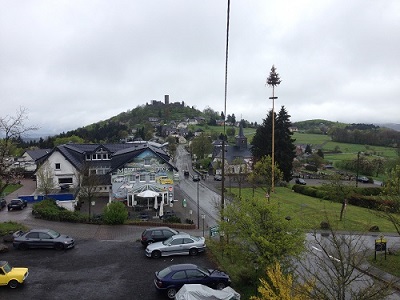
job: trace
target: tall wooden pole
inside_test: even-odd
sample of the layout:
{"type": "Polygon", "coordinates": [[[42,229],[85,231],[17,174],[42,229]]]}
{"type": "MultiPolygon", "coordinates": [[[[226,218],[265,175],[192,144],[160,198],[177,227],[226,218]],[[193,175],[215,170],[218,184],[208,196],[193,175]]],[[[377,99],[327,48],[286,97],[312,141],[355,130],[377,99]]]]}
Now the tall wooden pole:
{"type": "Polygon", "coordinates": [[[273,96],[268,98],[271,99],[272,99],[272,146],[271,144],[272,148],[271,167],[271,192],[274,192],[274,184],[275,186],[274,178],[275,174],[274,170],[275,160],[275,122],[274,103],[275,99],[279,98],[277,97],[275,97],[274,94],[274,85],[273,87],[273,96]]]}

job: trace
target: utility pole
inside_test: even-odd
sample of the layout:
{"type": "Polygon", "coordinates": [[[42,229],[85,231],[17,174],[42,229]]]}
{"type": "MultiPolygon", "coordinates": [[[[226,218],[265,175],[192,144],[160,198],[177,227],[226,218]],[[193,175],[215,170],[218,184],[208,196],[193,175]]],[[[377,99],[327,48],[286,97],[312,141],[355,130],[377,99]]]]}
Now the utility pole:
{"type": "Polygon", "coordinates": [[[274,105],[275,99],[279,98],[274,96],[274,88],[281,83],[281,80],[278,73],[276,73],[276,69],[274,65],[273,65],[270,72],[269,76],[267,79],[266,85],[271,86],[272,86],[272,97],[269,97],[269,99],[272,99],[273,106],[272,107],[272,143],[271,147],[272,149],[271,170],[271,192],[274,192],[274,188],[275,184],[274,179],[275,174],[274,170],[275,162],[275,120],[274,105]]]}

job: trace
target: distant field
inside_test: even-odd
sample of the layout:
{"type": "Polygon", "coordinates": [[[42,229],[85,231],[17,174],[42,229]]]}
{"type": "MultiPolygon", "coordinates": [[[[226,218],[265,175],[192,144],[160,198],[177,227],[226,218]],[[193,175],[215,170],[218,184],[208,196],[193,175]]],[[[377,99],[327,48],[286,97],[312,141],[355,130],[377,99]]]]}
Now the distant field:
{"type": "Polygon", "coordinates": [[[298,144],[302,144],[306,145],[309,144],[314,146],[316,145],[320,145],[330,141],[331,140],[329,136],[320,134],[310,134],[295,132],[292,137],[296,139],[295,144],[300,145],[298,144]]]}
{"type": "Polygon", "coordinates": [[[325,152],[332,152],[335,150],[341,151],[341,153],[335,154],[326,154],[325,159],[332,161],[347,160],[351,160],[356,157],[358,152],[367,152],[371,155],[376,155],[388,158],[393,158],[397,157],[397,152],[395,148],[368,145],[352,144],[332,142],[329,136],[325,135],[300,133],[294,133],[293,137],[296,139],[295,144],[297,145],[302,144],[304,145],[309,144],[315,147],[318,146],[322,146],[322,150],[325,152]]]}

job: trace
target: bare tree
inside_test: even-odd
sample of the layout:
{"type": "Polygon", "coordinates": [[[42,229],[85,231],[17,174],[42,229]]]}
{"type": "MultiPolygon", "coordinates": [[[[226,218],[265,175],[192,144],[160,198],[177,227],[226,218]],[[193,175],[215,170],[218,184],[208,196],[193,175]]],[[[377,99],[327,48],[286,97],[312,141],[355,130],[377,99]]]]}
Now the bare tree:
{"type": "Polygon", "coordinates": [[[92,171],[87,163],[80,172],[76,174],[79,186],[79,194],[80,204],[85,201],[87,201],[89,217],[89,220],[91,220],[91,204],[98,195],[98,188],[102,183],[100,175],[95,174],[93,170],[92,171]]]}
{"type": "Polygon", "coordinates": [[[363,235],[343,234],[339,234],[331,230],[328,236],[324,236],[316,232],[312,233],[307,245],[308,250],[297,262],[296,274],[299,280],[303,282],[307,282],[311,280],[315,283],[310,295],[312,299],[333,299],[338,300],[353,299],[366,300],[383,299],[387,296],[393,293],[392,286],[395,282],[385,282],[377,281],[373,278],[367,275],[372,273],[370,264],[366,263],[367,259],[371,254],[371,250],[365,245],[365,239],[363,235]]]}
{"type": "Polygon", "coordinates": [[[20,107],[17,111],[15,116],[11,116],[7,115],[4,117],[0,117],[0,136],[2,137],[0,141],[0,193],[2,193],[8,184],[8,179],[13,175],[9,167],[9,163],[6,161],[11,157],[13,146],[13,141],[19,138],[27,132],[36,130],[39,128],[35,126],[28,126],[25,124],[28,119],[27,114],[27,109],[20,107]]]}
{"type": "Polygon", "coordinates": [[[48,161],[47,161],[41,165],[36,173],[37,180],[38,184],[38,191],[41,192],[46,196],[50,194],[53,189],[55,189],[56,186],[53,179],[54,177],[54,173],[48,161]]]}
{"type": "Polygon", "coordinates": [[[340,220],[341,221],[343,220],[343,216],[347,205],[347,199],[349,195],[352,191],[352,187],[343,183],[339,174],[335,174],[331,176],[330,181],[329,183],[323,185],[324,190],[328,191],[330,198],[336,202],[341,203],[340,220]]]}

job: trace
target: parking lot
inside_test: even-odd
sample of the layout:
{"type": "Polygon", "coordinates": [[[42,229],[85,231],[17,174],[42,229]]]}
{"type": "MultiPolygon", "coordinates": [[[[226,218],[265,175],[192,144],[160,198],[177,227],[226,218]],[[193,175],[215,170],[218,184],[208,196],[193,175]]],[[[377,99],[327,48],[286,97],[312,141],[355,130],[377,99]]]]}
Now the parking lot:
{"type": "Polygon", "coordinates": [[[156,291],[153,281],[154,272],[162,269],[171,264],[186,263],[192,263],[211,268],[214,267],[205,254],[200,254],[194,257],[186,256],[176,256],[157,259],[147,258],[144,253],[144,249],[139,241],[104,241],[92,239],[77,239],[75,248],[70,250],[58,251],[51,249],[33,249],[22,251],[11,248],[9,252],[0,254],[0,260],[6,260],[16,267],[29,267],[29,275],[25,284],[13,290],[7,287],[0,287],[0,299],[92,299],[168,299],[156,291]]]}

